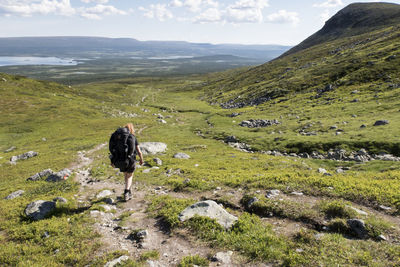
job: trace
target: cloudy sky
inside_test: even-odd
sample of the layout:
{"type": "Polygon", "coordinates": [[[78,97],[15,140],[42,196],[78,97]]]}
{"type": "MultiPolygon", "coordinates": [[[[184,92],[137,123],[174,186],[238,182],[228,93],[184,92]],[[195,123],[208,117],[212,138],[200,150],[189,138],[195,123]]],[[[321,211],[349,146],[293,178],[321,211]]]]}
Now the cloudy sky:
{"type": "MultiPolygon", "coordinates": [[[[143,40],[174,40],[196,42],[222,43],[263,44],[277,44],[294,45],[322,27],[325,21],[339,10],[352,2],[360,2],[349,0],[163,0],[11,0],[0,0],[0,37],[31,36],[85,36],[128,37],[143,40]]],[[[400,0],[387,0],[400,4],[400,0]]]]}

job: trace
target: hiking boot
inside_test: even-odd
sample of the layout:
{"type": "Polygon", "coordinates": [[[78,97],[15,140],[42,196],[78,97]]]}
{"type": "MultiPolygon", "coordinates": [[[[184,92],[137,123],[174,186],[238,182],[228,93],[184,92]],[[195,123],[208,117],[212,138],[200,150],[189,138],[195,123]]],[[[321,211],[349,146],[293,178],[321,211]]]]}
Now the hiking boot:
{"type": "Polygon", "coordinates": [[[132,199],[132,197],[131,190],[125,190],[124,193],[124,200],[125,202],[131,199],[132,199]]]}

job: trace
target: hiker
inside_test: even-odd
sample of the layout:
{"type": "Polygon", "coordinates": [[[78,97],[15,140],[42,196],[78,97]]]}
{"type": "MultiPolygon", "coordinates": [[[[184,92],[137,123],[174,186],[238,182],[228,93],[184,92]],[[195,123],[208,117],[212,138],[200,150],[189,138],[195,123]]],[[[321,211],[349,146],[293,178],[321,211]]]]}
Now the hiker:
{"type": "Polygon", "coordinates": [[[141,166],[143,163],[143,156],[141,151],[139,147],[139,144],[135,135],[135,131],[132,123],[127,123],[124,127],[118,128],[111,136],[109,143],[109,148],[111,153],[110,157],[111,161],[111,166],[118,168],[124,173],[125,181],[124,200],[127,201],[131,199],[132,195],[131,190],[133,173],[135,169],[136,165],[136,155],[139,155],[139,162],[141,166]]]}

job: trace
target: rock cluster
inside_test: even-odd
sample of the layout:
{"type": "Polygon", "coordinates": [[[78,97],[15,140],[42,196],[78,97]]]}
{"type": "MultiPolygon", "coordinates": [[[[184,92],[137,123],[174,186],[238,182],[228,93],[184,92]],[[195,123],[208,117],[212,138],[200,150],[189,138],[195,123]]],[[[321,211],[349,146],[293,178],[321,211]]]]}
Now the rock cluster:
{"type": "Polygon", "coordinates": [[[280,124],[280,122],[279,121],[275,119],[271,120],[257,119],[248,119],[250,120],[245,120],[240,123],[239,125],[243,127],[253,128],[257,128],[270,126],[280,124]]]}
{"type": "Polygon", "coordinates": [[[374,160],[395,161],[400,161],[400,157],[397,157],[391,154],[385,153],[384,152],[377,154],[369,154],[364,148],[356,152],[355,151],[348,153],[343,149],[335,149],[337,150],[332,150],[324,154],[315,151],[310,154],[306,152],[300,153],[299,154],[293,153],[288,154],[288,153],[276,151],[265,151],[264,153],[269,155],[278,156],[287,156],[303,158],[324,159],[343,161],[350,161],[365,162],[374,160]]]}
{"type": "Polygon", "coordinates": [[[34,157],[38,155],[38,152],[32,151],[30,151],[16,156],[12,156],[10,159],[10,163],[13,164],[17,164],[15,163],[19,160],[24,160],[29,158],[34,157]]]}
{"type": "Polygon", "coordinates": [[[41,179],[46,177],[46,181],[51,182],[58,182],[64,180],[66,180],[72,173],[72,171],[68,169],[64,169],[58,172],[54,172],[50,169],[46,169],[33,175],[28,178],[27,177],[27,181],[36,181],[41,180],[41,179]]]}

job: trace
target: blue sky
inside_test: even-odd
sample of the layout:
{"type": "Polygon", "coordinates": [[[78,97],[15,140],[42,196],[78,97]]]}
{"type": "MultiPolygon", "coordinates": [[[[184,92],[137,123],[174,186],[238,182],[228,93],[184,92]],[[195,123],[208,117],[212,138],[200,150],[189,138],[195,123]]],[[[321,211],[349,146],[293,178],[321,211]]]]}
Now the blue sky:
{"type": "MultiPolygon", "coordinates": [[[[0,37],[31,36],[84,36],[127,37],[142,40],[171,40],[195,42],[221,43],[262,44],[274,44],[295,45],[322,27],[325,21],[339,10],[349,4],[360,1],[342,0],[237,0],[158,0],[0,0],[0,37]]],[[[400,0],[393,0],[389,2],[400,4],[400,0]]],[[[381,2],[379,1],[363,1],[367,2],[381,2]]]]}

